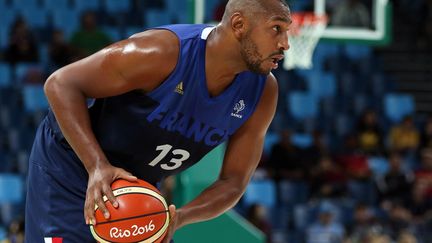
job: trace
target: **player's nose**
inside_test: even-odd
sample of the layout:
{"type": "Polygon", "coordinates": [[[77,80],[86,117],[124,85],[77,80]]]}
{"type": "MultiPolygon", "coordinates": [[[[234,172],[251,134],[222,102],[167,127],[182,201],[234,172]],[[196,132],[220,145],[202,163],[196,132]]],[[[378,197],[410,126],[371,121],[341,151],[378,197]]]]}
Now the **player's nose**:
{"type": "Polygon", "coordinates": [[[288,35],[284,35],[279,39],[278,44],[278,49],[281,50],[285,51],[289,49],[290,47],[288,37],[288,35]]]}

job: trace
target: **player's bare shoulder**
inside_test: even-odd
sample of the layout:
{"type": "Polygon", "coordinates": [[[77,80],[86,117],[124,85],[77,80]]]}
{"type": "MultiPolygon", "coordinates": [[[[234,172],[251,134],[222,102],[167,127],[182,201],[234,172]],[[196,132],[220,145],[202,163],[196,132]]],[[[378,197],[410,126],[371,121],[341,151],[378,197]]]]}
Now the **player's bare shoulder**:
{"type": "Polygon", "coordinates": [[[133,35],[129,38],[114,44],[104,50],[106,57],[106,61],[108,67],[113,67],[119,71],[124,79],[128,80],[128,82],[137,84],[142,90],[149,91],[157,87],[170,75],[177,65],[180,47],[180,42],[177,36],[169,30],[147,30],[133,35]]]}

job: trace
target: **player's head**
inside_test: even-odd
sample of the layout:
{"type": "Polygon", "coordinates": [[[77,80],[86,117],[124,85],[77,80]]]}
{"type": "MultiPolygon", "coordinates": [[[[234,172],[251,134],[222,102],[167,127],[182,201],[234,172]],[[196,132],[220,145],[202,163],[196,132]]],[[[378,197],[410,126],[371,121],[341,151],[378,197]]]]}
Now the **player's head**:
{"type": "Polygon", "coordinates": [[[230,0],[227,4],[225,12],[221,23],[230,27],[238,41],[240,45],[240,54],[246,66],[250,71],[263,74],[268,74],[272,69],[277,67],[277,62],[283,58],[283,51],[289,49],[288,40],[288,28],[291,23],[291,17],[289,8],[284,0],[230,0]]]}

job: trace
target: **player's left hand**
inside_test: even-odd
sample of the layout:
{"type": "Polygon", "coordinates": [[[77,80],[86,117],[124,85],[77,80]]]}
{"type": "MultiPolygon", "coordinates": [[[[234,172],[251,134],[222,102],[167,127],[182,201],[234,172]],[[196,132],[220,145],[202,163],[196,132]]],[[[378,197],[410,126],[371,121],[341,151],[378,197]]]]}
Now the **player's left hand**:
{"type": "Polygon", "coordinates": [[[170,205],[169,208],[170,220],[170,224],[167,230],[167,233],[162,243],[170,243],[174,234],[177,229],[179,225],[179,214],[177,213],[175,205],[170,205]]]}

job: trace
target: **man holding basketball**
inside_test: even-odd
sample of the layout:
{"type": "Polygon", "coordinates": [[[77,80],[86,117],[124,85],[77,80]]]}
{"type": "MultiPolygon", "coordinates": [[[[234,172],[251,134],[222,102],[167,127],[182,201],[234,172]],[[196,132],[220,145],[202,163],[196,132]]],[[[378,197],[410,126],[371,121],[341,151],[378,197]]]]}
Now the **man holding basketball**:
{"type": "Polygon", "coordinates": [[[44,237],[60,237],[66,242],[94,242],[87,224],[97,224],[94,217],[95,204],[103,211],[106,218],[111,217],[101,197],[106,196],[114,208],[118,205],[110,187],[113,181],[120,178],[133,181],[139,178],[155,185],[167,176],[181,172],[199,161],[204,155],[223,142],[228,143],[219,179],[187,205],[178,209],[171,205],[170,210],[172,221],[164,242],[169,242],[175,230],[185,225],[210,219],[223,213],[235,205],[243,193],[260,159],[265,133],[274,115],[277,101],[277,83],[270,71],[278,67],[277,62],[283,58],[283,51],[288,49],[288,28],[291,22],[289,8],[283,0],[229,0],[221,23],[215,27],[203,25],[175,25],[158,27],[138,34],[110,46],[88,57],[60,69],[50,76],[44,86],[51,108],[38,130],[30,158],[26,215],[26,242],[31,243],[43,242],[44,237]]]}

